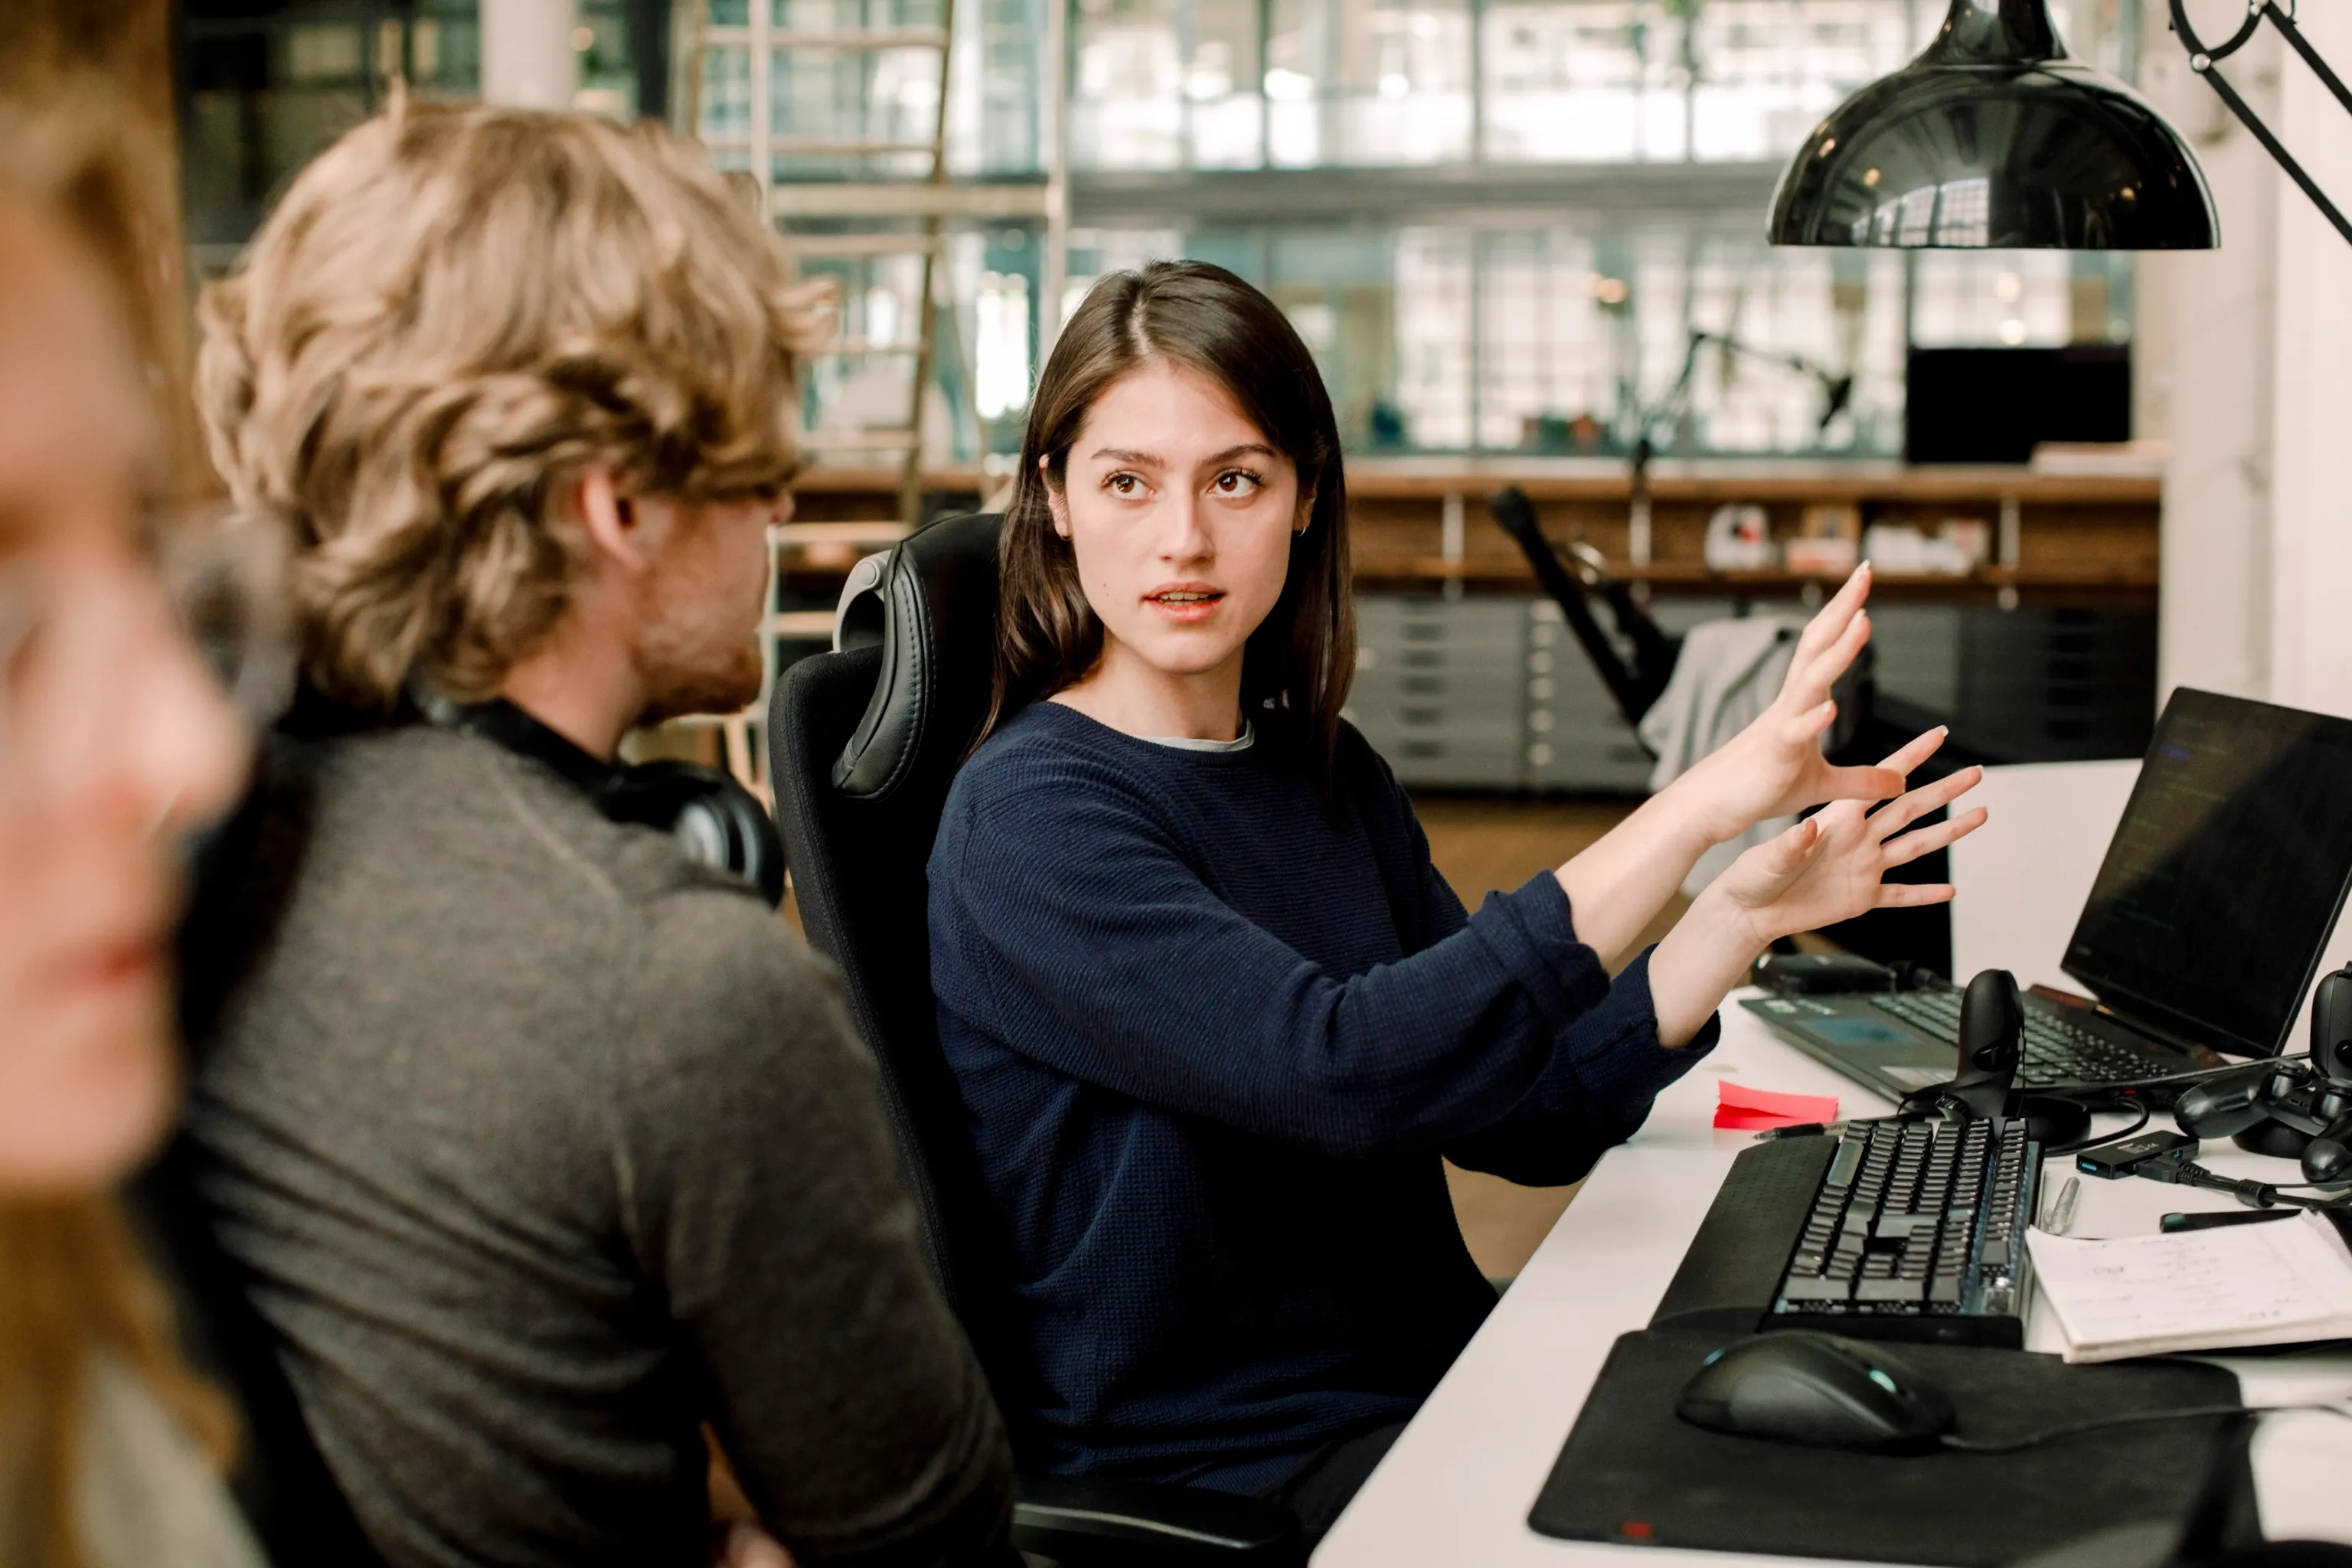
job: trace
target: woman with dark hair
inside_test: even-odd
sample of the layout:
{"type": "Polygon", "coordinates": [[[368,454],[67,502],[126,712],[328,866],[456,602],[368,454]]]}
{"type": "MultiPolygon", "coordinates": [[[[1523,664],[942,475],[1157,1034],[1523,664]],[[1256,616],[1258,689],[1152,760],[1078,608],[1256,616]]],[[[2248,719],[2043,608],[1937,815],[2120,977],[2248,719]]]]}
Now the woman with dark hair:
{"type": "Polygon", "coordinates": [[[1201,263],[1162,263],[1101,280],[1062,331],[1036,391],[1005,528],[995,699],[987,733],[953,786],[930,867],[932,966],[941,1034],[1007,1240],[1040,1385],[1032,1408],[1009,1412],[1041,1462],[1061,1471],[1181,1480],[1282,1499],[1320,1536],[1495,1301],[1458,1235],[1438,1157],[1529,1184],[1570,1183],[1642,1123],[1653,1098],[1713,1044],[1717,1005],[1771,939],[1876,908],[1947,900],[1949,888],[1880,883],[1883,872],[1974,829],[1981,811],[1885,842],[1975,783],[1972,770],[1905,796],[1903,776],[1941,742],[1928,733],[1877,768],[1832,769],[1819,752],[1833,682],[1868,638],[1864,568],[1802,636],[1784,692],[1753,727],[1570,861],[1468,914],[1434,869],[1405,792],[1340,713],[1355,657],[1344,474],[1330,404],[1308,353],[1275,304],[1234,275],[1201,263]],[[1739,858],[1658,944],[1611,980],[1607,967],[1658,913],[1703,851],[1768,816],[1838,802],[1739,858]]]}

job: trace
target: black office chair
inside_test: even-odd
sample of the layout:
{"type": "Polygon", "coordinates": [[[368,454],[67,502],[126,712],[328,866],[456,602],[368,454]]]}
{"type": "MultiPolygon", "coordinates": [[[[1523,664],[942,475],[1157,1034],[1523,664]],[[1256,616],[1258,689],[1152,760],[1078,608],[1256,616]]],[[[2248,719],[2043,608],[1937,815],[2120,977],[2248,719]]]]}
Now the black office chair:
{"type": "Polygon", "coordinates": [[[957,1088],[940,1046],[929,973],[927,866],[951,779],[985,714],[996,617],[998,515],[947,517],[914,534],[854,581],[842,622],[841,650],[800,660],[778,682],[768,717],[777,815],[803,927],[811,944],[839,965],[850,1015],[878,1064],[883,1099],[932,1272],[979,1355],[1009,1422],[1024,1474],[1013,1531],[1018,1548],[1071,1567],[1163,1563],[1171,1568],[1256,1568],[1300,1562],[1296,1519],[1276,1504],[1200,1488],[1030,1474],[1035,1444],[1022,1417],[1035,1406],[1034,1373],[1014,1306],[1000,1224],[986,1197],[957,1088]]]}

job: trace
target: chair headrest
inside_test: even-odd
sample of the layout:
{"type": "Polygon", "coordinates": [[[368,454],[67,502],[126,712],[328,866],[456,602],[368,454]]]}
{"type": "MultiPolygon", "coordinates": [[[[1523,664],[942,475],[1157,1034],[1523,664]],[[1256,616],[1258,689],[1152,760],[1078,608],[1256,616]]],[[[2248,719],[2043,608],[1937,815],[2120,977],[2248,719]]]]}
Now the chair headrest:
{"type": "Polygon", "coordinates": [[[951,772],[985,716],[993,657],[998,594],[998,513],[978,513],[944,518],[908,536],[871,569],[864,562],[847,587],[836,618],[836,647],[843,650],[879,645],[882,665],[866,712],[831,770],[835,787],[851,797],[886,798],[919,777],[938,777],[951,772]]]}

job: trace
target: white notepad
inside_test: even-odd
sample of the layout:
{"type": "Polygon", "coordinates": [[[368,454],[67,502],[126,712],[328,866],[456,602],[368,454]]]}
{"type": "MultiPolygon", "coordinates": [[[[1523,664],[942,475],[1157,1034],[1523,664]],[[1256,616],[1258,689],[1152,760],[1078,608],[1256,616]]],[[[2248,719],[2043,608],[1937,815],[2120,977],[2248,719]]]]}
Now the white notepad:
{"type": "Polygon", "coordinates": [[[2243,1347],[2352,1337],[2352,1254],[2332,1223],[2317,1214],[2303,1213],[2294,1219],[2111,1240],[2076,1239],[2032,1230],[2027,1239],[2036,1277],[2065,1334],[2069,1363],[2099,1362],[2179,1351],[2243,1347]]]}

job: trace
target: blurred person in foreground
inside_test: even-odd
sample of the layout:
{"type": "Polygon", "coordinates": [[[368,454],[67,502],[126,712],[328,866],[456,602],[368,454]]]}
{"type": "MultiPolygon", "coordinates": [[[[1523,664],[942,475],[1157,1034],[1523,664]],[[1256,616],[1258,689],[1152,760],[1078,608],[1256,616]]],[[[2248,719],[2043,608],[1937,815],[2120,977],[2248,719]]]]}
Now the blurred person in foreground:
{"type": "Polygon", "coordinates": [[[769,527],[789,512],[799,355],[822,334],[820,299],[698,150],[654,128],[483,107],[404,105],[349,132],[296,179],[232,276],[206,290],[197,382],[207,442],[239,508],[284,521],[306,695],[264,752],[245,854],[205,911],[229,940],[215,996],[193,1016],[197,1062],[187,1123],[200,1202],[268,1331],[311,1436],[370,1542],[394,1566],[698,1563],[708,1537],[707,1425],[762,1522],[800,1563],[931,1564],[1000,1553],[1011,1504],[1010,1452],[981,1371],[922,1268],[875,1093],[830,977],[766,906],[655,829],[607,820],[578,782],[609,766],[627,730],[673,714],[738,710],[757,695],[769,527]],[[536,737],[530,755],[447,720],[453,710],[536,737]]]}
{"type": "Polygon", "coordinates": [[[160,1290],[121,1215],[111,1189],[161,1137],[176,1096],[170,944],[183,899],[183,840],[232,800],[247,758],[243,734],[223,693],[176,623],[158,557],[184,541],[155,521],[172,485],[171,439],[149,389],[169,384],[165,208],[151,177],[163,166],[102,98],[81,89],[44,107],[0,107],[0,1563],[14,1568],[253,1568],[260,1555],[220,1479],[236,1438],[227,1405],[182,1364],[160,1290]]]}

